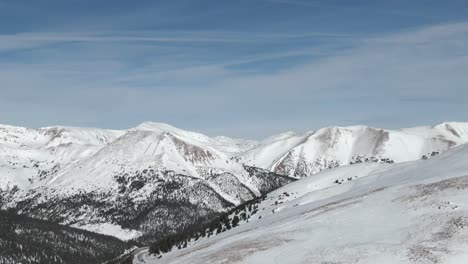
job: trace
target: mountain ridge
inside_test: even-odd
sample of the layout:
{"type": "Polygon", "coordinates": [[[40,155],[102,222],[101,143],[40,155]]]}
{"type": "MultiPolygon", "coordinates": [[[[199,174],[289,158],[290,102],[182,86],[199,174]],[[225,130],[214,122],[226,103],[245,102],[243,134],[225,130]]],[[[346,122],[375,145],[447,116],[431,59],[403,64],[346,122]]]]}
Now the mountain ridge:
{"type": "Polygon", "coordinates": [[[157,235],[163,232],[173,232],[195,221],[206,221],[212,216],[301,178],[332,168],[360,162],[387,163],[401,162],[431,157],[468,141],[468,123],[445,123],[428,127],[418,127],[399,130],[387,130],[362,126],[340,127],[330,127],[298,134],[287,132],[259,141],[206,136],[200,133],[187,131],[162,123],[146,122],[127,130],[108,130],[95,128],[53,127],[34,129],[0,125],[0,208],[39,218],[116,235],[123,239],[131,239],[126,234],[149,234],[157,235]],[[174,207],[181,208],[180,212],[171,211],[174,207]],[[187,217],[185,221],[177,222],[181,217],[187,217]]]}
{"type": "Polygon", "coordinates": [[[9,185],[17,185],[21,188],[35,187],[60,182],[59,178],[73,170],[81,170],[87,161],[102,161],[85,172],[90,175],[90,171],[100,174],[89,177],[104,179],[95,167],[105,167],[108,171],[112,162],[117,162],[112,157],[119,157],[126,162],[138,162],[147,163],[155,160],[164,167],[173,171],[201,178],[201,170],[222,170],[242,175],[242,164],[297,178],[311,175],[330,167],[345,165],[355,162],[358,158],[378,160],[383,158],[398,162],[418,159],[434,152],[442,152],[454,146],[468,142],[468,123],[454,122],[446,122],[431,126],[423,126],[393,130],[383,129],[359,125],[346,127],[332,126],[299,134],[291,131],[272,136],[262,141],[229,138],[224,136],[210,137],[200,133],[186,131],[164,123],[144,122],[137,126],[126,130],[111,130],[95,128],[85,128],[62,126],[54,126],[35,129],[5,125],[0,125],[0,155],[11,164],[21,163],[21,159],[36,160],[39,164],[23,164],[23,168],[4,165],[3,168],[10,168],[4,175],[14,175],[19,178],[18,183],[4,176],[0,180],[0,188],[9,185]],[[24,169],[26,174],[33,174],[25,167],[39,167],[37,173],[44,175],[47,170],[55,170],[59,166],[58,173],[54,173],[54,178],[48,177],[45,182],[34,184],[38,180],[34,177],[18,177],[24,169]],[[58,161],[55,165],[51,160],[58,161]],[[107,156],[104,162],[102,156],[107,156]],[[6,153],[18,155],[4,155],[6,153]]]}

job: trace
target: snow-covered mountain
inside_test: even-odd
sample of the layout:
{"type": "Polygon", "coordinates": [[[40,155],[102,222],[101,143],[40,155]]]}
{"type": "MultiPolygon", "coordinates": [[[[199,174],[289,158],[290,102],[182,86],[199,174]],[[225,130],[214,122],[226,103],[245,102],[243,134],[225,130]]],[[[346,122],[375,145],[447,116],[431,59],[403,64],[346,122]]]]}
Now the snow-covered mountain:
{"type": "Polygon", "coordinates": [[[59,127],[32,129],[3,126],[1,132],[0,188],[2,192],[0,204],[3,209],[13,209],[33,217],[50,220],[128,239],[133,237],[152,232],[156,235],[184,228],[198,221],[204,221],[227,209],[282,186],[294,179],[242,164],[231,159],[233,155],[244,151],[252,145],[252,141],[232,139],[224,137],[211,138],[201,134],[182,130],[165,124],[147,122],[126,131],[116,131],[59,127]]]}
{"type": "Polygon", "coordinates": [[[289,132],[271,137],[261,142],[223,137],[211,137],[198,133],[182,130],[166,124],[147,122],[133,128],[121,131],[90,128],[52,127],[33,129],[0,125],[0,208],[13,209],[30,216],[46,219],[79,227],[129,238],[149,233],[158,234],[185,228],[195,222],[204,221],[227,209],[273,190],[304,176],[309,176],[323,170],[353,163],[368,162],[389,163],[415,160],[441,153],[452,147],[468,142],[468,123],[444,123],[436,126],[396,130],[386,130],[361,126],[326,128],[298,135],[289,132]]]}
{"type": "Polygon", "coordinates": [[[133,128],[123,131],[88,128],[54,127],[35,129],[0,125],[0,132],[0,178],[0,187],[16,185],[22,189],[27,189],[45,185],[58,187],[63,190],[70,186],[76,189],[85,188],[110,188],[113,174],[123,167],[131,167],[135,170],[153,166],[159,170],[169,170],[199,178],[218,171],[228,171],[241,177],[245,175],[242,164],[265,169],[281,174],[299,178],[314,174],[324,169],[362,161],[399,162],[414,160],[468,142],[468,123],[444,123],[431,127],[420,127],[397,130],[387,130],[362,126],[346,127],[330,127],[299,134],[288,132],[273,136],[261,142],[223,137],[211,138],[202,134],[182,130],[166,124],[147,122],[133,128]],[[48,171],[51,177],[43,177],[48,171]]]}
{"type": "Polygon", "coordinates": [[[123,134],[123,131],[117,131],[87,128],[61,127],[51,127],[36,129],[0,125],[0,189],[4,189],[8,187],[17,186],[21,189],[28,189],[45,185],[50,176],[59,171],[59,169],[75,163],[94,154],[107,144],[108,144],[123,134]]]}
{"type": "MultiPolygon", "coordinates": [[[[235,228],[210,236],[190,241],[182,248],[173,247],[171,251],[160,256],[149,255],[147,249],[137,250],[133,259],[135,264],[165,263],[169,264],[188,263],[211,263],[215,264],[228,263],[258,264],[267,263],[360,263],[364,264],[385,263],[413,264],[426,263],[440,263],[455,264],[468,263],[468,150],[466,143],[430,159],[396,164],[362,163],[328,170],[292,183],[269,194],[254,206],[256,212],[247,211],[248,221],[239,221],[235,228]]],[[[245,212],[233,212],[230,219],[245,219],[245,212]]]]}
{"type": "Polygon", "coordinates": [[[424,156],[431,156],[458,145],[468,143],[468,123],[443,123],[432,127],[420,127],[397,130],[380,129],[363,126],[341,127],[330,127],[298,135],[293,132],[289,132],[274,136],[262,142],[256,146],[236,156],[240,162],[273,171],[280,174],[299,178],[311,175],[326,169],[358,162],[372,161],[386,163],[410,161],[420,159],[424,156]]]}

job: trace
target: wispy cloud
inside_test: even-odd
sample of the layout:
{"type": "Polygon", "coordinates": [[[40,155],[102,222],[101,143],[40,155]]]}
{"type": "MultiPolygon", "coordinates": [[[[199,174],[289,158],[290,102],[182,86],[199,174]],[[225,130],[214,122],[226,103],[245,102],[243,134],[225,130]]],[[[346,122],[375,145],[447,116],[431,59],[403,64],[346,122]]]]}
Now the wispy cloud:
{"type": "Polygon", "coordinates": [[[358,36],[349,34],[316,32],[302,32],[285,34],[277,33],[265,33],[259,32],[245,33],[226,31],[184,31],[168,32],[146,31],[130,32],[132,31],[123,31],[119,32],[78,32],[72,33],[54,32],[32,33],[0,34],[0,52],[5,51],[38,48],[46,45],[50,45],[60,43],[126,43],[131,42],[152,43],[156,44],[161,43],[235,43],[241,43],[249,44],[262,42],[267,43],[282,41],[290,41],[296,39],[308,39],[312,38],[317,39],[332,39],[336,41],[343,39],[347,41],[357,38],[358,36]]]}
{"type": "MultiPolygon", "coordinates": [[[[130,64],[124,57],[134,55],[136,51],[105,45],[101,47],[93,44],[86,50],[80,44],[76,50],[54,48],[42,54],[36,62],[0,61],[0,77],[1,87],[0,110],[3,123],[18,120],[39,120],[28,124],[38,125],[58,124],[124,127],[146,120],[169,122],[179,126],[211,133],[225,133],[237,136],[261,136],[287,129],[306,130],[328,125],[349,125],[363,120],[377,126],[402,126],[453,119],[466,120],[468,91],[466,87],[468,67],[468,22],[433,26],[388,35],[368,37],[352,43],[351,47],[330,54],[322,46],[299,49],[294,48],[238,57],[229,55],[225,60],[193,56],[193,50],[186,54],[178,47],[141,46],[139,50],[143,55],[151,56],[151,63],[130,64]],[[313,56],[303,62],[270,72],[245,73],[231,67],[236,64],[257,63],[270,59],[275,60],[290,56],[309,56],[313,56]]],[[[72,37],[31,38],[31,42],[80,40],[72,37]]]]}

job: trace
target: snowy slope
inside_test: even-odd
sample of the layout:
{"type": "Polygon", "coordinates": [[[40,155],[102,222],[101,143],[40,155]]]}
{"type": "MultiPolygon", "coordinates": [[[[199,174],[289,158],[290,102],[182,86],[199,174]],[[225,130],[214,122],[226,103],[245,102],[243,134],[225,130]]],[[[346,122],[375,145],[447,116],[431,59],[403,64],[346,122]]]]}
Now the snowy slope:
{"type": "Polygon", "coordinates": [[[147,250],[140,250],[134,259],[134,263],[164,263],[168,264],[185,263],[283,263],[287,264],[300,263],[434,263],[468,263],[468,154],[468,145],[462,145],[430,159],[394,164],[362,163],[329,170],[287,185],[269,194],[265,200],[258,205],[259,212],[247,222],[241,222],[240,226],[220,234],[199,240],[183,249],[174,249],[159,259],[148,254],[147,250]]]}
{"type": "Polygon", "coordinates": [[[299,178],[309,176],[325,169],[346,165],[367,159],[383,162],[402,162],[420,159],[424,155],[429,156],[434,152],[442,152],[454,146],[468,142],[468,123],[444,123],[433,127],[420,127],[397,130],[386,130],[362,126],[346,127],[330,127],[321,129],[315,132],[309,132],[299,135],[290,132],[269,138],[254,148],[240,154],[236,158],[241,162],[254,166],[270,170],[280,174],[299,178]]]}
{"type": "Polygon", "coordinates": [[[27,189],[43,185],[48,176],[55,173],[60,169],[89,156],[95,153],[108,143],[114,140],[122,134],[122,132],[99,129],[87,128],[59,127],[51,127],[39,129],[32,129],[19,127],[7,126],[0,126],[0,190],[15,185],[22,189],[27,189]]]}

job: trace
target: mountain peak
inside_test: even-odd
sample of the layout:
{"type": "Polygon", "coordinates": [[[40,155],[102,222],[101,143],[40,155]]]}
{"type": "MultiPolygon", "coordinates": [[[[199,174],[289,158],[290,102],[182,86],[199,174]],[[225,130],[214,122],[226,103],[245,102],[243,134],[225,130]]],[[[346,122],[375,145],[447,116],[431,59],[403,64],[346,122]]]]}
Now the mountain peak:
{"type": "Polygon", "coordinates": [[[177,130],[182,130],[166,123],[155,122],[149,121],[145,121],[134,128],[132,129],[139,130],[159,131],[169,132],[177,130]]]}
{"type": "Polygon", "coordinates": [[[207,143],[213,141],[209,137],[203,134],[184,130],[165,123],[152,122],[144,122],[134,128],[128,131],[146,131],[153,132],[159,134],[168,133],[176,136],[180,138],[184,138],[185,141],[192,143],[196,142],[199,143],[207,143]]]}

